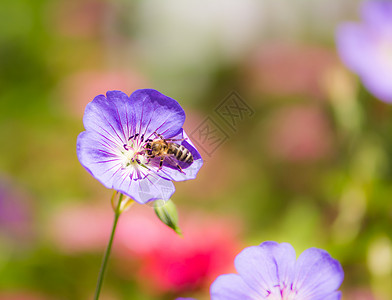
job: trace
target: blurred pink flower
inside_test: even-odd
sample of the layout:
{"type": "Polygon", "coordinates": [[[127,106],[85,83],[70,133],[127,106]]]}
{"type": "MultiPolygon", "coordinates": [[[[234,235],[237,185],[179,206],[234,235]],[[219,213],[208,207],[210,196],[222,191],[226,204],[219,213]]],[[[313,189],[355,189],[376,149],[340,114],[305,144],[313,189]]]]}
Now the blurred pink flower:
{"type": "Polygon", "coordinates": [[[0,292],[0,300],[45,300],[49,299],[32,292],[24,291],[11,291],[9,292],[0,292]]]}
{"type": "Polygon", "coordinates": [[[322,81],[326,71],[338,61],[336,55],[327,49],[320,47],[308,45],[299,45],[287,43],[275,43],[271,42],[264,45],[250,58],[248,66],[248,72],[245,84],[249,85],[254,91],[279,96],[305,96],[319,99],[324,97],[322,86],[322,81]]]}
{"type": "MultiPolygon", "coordinates": [[[[232,271],[232,262],[240,247],[237,237],[239,225],[235,221],[203,216],[192,213],[192,217],[181,213],[180,225],[184,238],[180,237],[172,230],[160,222],[151,207],[147,206],[143,207],[136,204],[129,210],[122,214],[119,220],[113,247],[113,256],[117,258],[117,263],[116,267],[118,272],[129,278],[136,274],[142,285],[148,285],[149,290],[153,293],[178,292],[191,291],[197,289],[207,288],[217,276],[223,273],[232,271]]],[[[54,212],[48,226],[51,239],[61,250],[67,253],[92,252],[101,252],[104,248],[109,237],[113,214],[109,206],[105,207],[96,207],[85,205],[71,205],[59,208],[57,212],[54,212]]]]}
{"type": "MultiPolygon", "coordinates": [[[[237,239],[238,226],[232,221],[192,214],[192,217],[181,214],[180,226],[183,232],[184,238],[180,237],[170,229],[166,227],[150,214],[134,211],[122,220],[117,233],[117,242],[120,246],[123,257],[135,257],[140,260],[139,277],[142,284],[147,285],[152,293],[172,292],[176,293],[198,289],[207,288],[218,275],[232,269],[232,262],[239,247],[239,243],[237,239]],[[147,277],[150,282],[145,282],[147,277]]],[[[131,269],[123,271],[129,274],[135,271],[131,269]]]]}
{"type": "Polygon", "coordinates": [[[129,94],[135,90],[148,85],[146,80],[141,75],[134,71],[126,70],[95,70],[83,71],[74,74],[64,80],[60,85],[59,89],[60,97],[65,101],[65,105],[70,111],[74,115],[82,117],[86,106],[89,102],[93,100],[96,95],[104,94],[109,90],[121,90],[129,94]]]}
{"type": "Polygon", "coordinates": [[[365,287],[361,287],[361,288],[352,289],[344,292],[345,298],[345,300],[381,300],[374,296],[370,289],[365,287]]]}
{"type": "Polygon", "coordinates": [[[61,207],[52,213],[52,217],[49,221],[48,230],[49,236],[58,247],[65,252],[69,253],[103,251],[105,248],[108,241],[113,220],[113,214],[110,205],[99,207],[85,204],[76,205],[70,205],[61,207]]]}
{"type": "Polygon", "coordinates": [[[104,30],[104,27],[102,21],[106,19],[104,17],[110,9],[109,3],[104,1],[96,0],[71,0],[69,1],[57,1],[49,2],[48,12],[47,16],[51,19],[49,21],[51,25],[48,29],[54,29],[59,33],[66,36],[79,37],[95,37],[104,30]]]}
{"type": "Polygon", "coordinates": [[[304,105],[291,107],[281,109],[274,115],[269,127],[268,140],[268,150],[271,156],[276,158],[294,162],[302,162],[319,160],[326,157],[332,153],[332,132],[328,121],[322,111],[314,106],[304,105]]]}

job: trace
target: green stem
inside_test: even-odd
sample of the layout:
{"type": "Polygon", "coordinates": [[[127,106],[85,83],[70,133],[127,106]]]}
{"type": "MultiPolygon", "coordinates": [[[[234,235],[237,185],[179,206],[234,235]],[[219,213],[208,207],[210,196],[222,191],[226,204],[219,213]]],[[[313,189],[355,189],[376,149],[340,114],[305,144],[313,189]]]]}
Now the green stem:
{"type": "Polygon", "coordinates": [[[107,264],[110,254],[114,237],[115,232],[118,220],[121,213],[120,208],[123,196],[123,194],[120,194],[119,198],[118,203],[114,212],[115,213],[113,225],[112,230],[108,244],[103,258],[99,274],[95,292],[94,300],[98,300],[99,298],[100,293],[107,264]]]}

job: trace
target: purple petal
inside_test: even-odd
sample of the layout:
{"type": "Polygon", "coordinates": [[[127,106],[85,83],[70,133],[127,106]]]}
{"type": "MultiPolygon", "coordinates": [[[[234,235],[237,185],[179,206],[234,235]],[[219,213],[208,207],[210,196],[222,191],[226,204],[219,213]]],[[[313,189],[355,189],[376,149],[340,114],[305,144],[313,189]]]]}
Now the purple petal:
{"type": "Polygon", "coordinates": [[[174,184],[170,181],[163,178],[159,176],[154,172],[147,172],[143,174],[136,174],[137,172],[130,174],[126,172],[118,172],[115,176],[113,183],[113,189],[114,189],[130,197],[137,202],[141,204],[144,204],[150,201],[162,199],[165,200],[169,200],[175,190],[174,184]]]}
{"type": "Polygon", "coordinates": [[[263,295],[253,289],[248,285],[245,282],[239,275],[235,274],[226,274],[218,277],[213,283],[210,288],[210,292],[211,300],[253,300],[262,299],[263,295]]]}
{"type": "Polygon", "coordinates": [[[247,284],[255,290],[259,291],[264,296],[274,293],[280,288],[280,290],[291,285],[296,257],[295,251],[291,245],[286,243],[279,244],[275,242],[265,242],[260,245],[246,248],[235,258],[235,266],[240,275],[247,284]]]}
{"type": "Polygon", "coordinates": [[[344,276],[343,270],[339,262],[331,257],[325,250],[315,248],[311,248],[304,251],[299,257],[296,263],[295,270],[295,278],[293,282],[293,290],[297,292],[297,296],[302,299],[325,299],[335,293],[342,283],[344,276]]]}
{"type": "Polygon", "coordinates": [[[379,70],[374,70],[374,72],[370,74],[365,75],[361,78],[365,87],[375,96],[380,99],[386,102],[392,102],[392,85],[390,79],[392,75],[392,68],[389,72],[380,68],[379,70]]]}
{"type": "Polygon", "coordinates": [[[339,291],[338,291],[336,292],[335,292],[331,294],[330,295],[325,297],[322,299],[319,300],[340,300],[342,295],[343,294],[339,291]]]}
{"type": "Polygon", "coordinates": [[[185,113],[177,101],[153,89],[145,89],[141,90],[137,90],[130,95],[131,103],[132,115],[135,116],[136,130],[135,132],[145,136],[145,139],[155,138],[154,131],[166,138],[170,138],[176,135],[181,129],[185,120],[185,113]]]}
{"type": "Polygon", "coordinates": [[[392,2],[388,1],[364,1],[361,6],[361,14],[362,18],[368,26],[374,27],[374,29],[384,31],[388,30],[392,33],[392,2]]]}
{"type": "Polygon", "coordinates": [[[365,87],[378,98],[386,102],[392,102],[392,86],[390,80],[392,76],[392,55],[390,47],[392,43],[392,2],[388,1],[367,1],[362,4],[361,9],[362,17],[365,21],[361,24],[349,23],[342,24],[338,29],[336,38],[338,51],[341,58],[347,67],[359,75],[365,87]]]}
{"type": "MultiPolygon", "coordinates": [[[[200,154],[195,147],[185,132],[185,131],[181,130],[180,134],[173,138],[180,139],[185,138],[186,140],[177,143],[182,145],[192,153],[193,159],[193,163],[189,165],[188,163],[184,162],[180,162],[174,159],[168,160],[164,160],[163,168],[158,172],[159,175],[165,178],[176,181],[182,181],[186,180],[195,179],[198,172],[203,165],[203,161],[200,154]],[[183,170],[184,173],[180,172],[176,166],[177,162],[183,170]]],[[[156,168],[159,164],[159,158],[156,162],[156,168]]]]}
{"type": "Polygon", "coordinates": [[[77,139],[77,154],[80,162],[88,171],[91,174],[107,188],[112,188],[114,175],[121,167],[121,162],[119,158],[116,154],[116,149],[117,145],[110,139],[100,133],[93,131],[85,131],[80,133],[77,139]]]}
{"type": "MultiPolygon", "coordinates": [[[[359,75],[366,88],[377,97],[382,100],[388,102],[392,102],[392,86],[390,80],[392,73],[392,63],[387,60],[392,59],[387,57],[387,54],[382,52],[388,50],[382,50],[389,37],[380,36],[379,32],[375,32],[361,25],[348,23],[339,27],[337,33],[337,46],[340,57],[347,67],[359,75]]],[[[392,40],[392,31],[390,37],[390,43],[392,40]]]]}
{"type": "Polygon", "coordinates": [[[87,131],[94,131],[99,133],[114,141],[120,145],[124,144],[127,140],[131,132],[131,128],[135,126],[134,120],[130,120],[130,102],[129,98],[125,93],[118,91],[108,91],[105,98],[105,95],[100,95],[94,98],[86,107],[86,108],[83,120],[84,126],[87,131]]]}
{"type": "Polygon", "coordinates": [[[373,66],[372,57],[374,57],[374,51],[373,46],[376,41],[371,42],[372,36],[363,26],[353,23],[345,23],[338,27],[337,32],[336,41],[337,39],[337,48],[340,56],[344,63],[353,71],[359,74],[365,73],[373,66]]]}

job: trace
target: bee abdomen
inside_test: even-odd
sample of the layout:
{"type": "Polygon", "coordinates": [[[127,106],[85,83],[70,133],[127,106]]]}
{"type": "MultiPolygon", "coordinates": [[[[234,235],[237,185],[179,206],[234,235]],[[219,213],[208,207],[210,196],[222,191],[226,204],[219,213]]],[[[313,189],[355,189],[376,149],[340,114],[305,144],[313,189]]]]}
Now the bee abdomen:
{"type": "Polygon", "coordinates": [[[173,144],[172,151],[172,152],[176,158],[177,159],[180,161],[190,163],[194,162],[193,161],[193,157],[191,153],[188,149],[181,145],[175,144],[173,144]]]}

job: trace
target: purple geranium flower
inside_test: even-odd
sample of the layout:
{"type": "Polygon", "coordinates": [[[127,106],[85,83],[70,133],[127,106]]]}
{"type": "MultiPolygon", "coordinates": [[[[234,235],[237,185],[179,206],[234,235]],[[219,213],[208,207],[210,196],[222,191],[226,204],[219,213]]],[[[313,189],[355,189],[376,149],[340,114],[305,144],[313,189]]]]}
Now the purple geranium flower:
{"type": "Polygon", "coordinates": [[[96,97],[87,105],[83,120],[86,131],[79,134],[77,141],[77,155],[82,165],[98,180],[106,187],[114,189],[130,197],[139,203],[145,203],[149,201],[159,199],[168,200],[175,190],[172,180],[177,181],[194,179],[203,163],[200,155],[182,128],[185,118],[185,113],[179,104],[173,99],[166,96],[155,90],[150,89],[136,90],[130,97],[120,91],[108,91],[106,96],[100,95],[96,97]],[[174,154],[162,155],[156,155],[156,148],[152,149],[153,144],[166,139],[166,143],[175,143],[180,152],[186,153],[177,159],[174,154]]]}
{"type": "Polygon", "coordinates": [[[344,63],[354,72],[358,74],[366,88],[373,94],[380,99],[387,102],[392,102],[392,18],[392,2],[388,1],[368,1],[363,3],[361,7],[362,23],[352,23],[350,22],[340,25],[337,31],[337,46],[339,54],[344,63]]]}
{"type": "Polygon", "coordinates": [[[246,248],[235,258],[235,266],[239,274],[228,274],[219,276],[212,285],[210,291],[212,300],[254,300],[258,299],[279,300],[338,300],[341,296],[341,292],[337,291],[343,280],[344,274],[341,266],[339,262],[331,257],[326,251],[320,249],[312,248],[305,250],[296,261],[296,252],[291,245],[286,243],[265,242],[258,246],[254,246],[246,248]]]}

